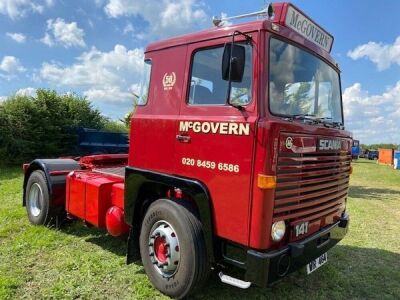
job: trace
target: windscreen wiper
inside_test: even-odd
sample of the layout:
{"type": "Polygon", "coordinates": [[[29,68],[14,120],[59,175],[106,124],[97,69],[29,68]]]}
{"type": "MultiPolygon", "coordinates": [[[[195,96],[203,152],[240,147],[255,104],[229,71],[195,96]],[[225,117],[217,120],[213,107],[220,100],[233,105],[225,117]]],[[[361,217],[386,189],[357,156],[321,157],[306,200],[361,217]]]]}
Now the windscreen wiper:
{"type": "Polygon", "coordinates": [[[332,123],[335,127],[340,129],[344,129],[344,126],[342,122],[332,122],[332,123]]]}
{"type": "Polygon", "coordinates": [[[294,114],[296,115],[292,115],[291,118],[293,120],[297,120],[312,121],[312,123],[314,123],[318,122],[318,118],[314,115],[310,114],[294,114]]]}
{"type": "Polygon", "coordinates": [[[320,117],[315,119],[324,125],[324,126],[332,128],[337,128],[342,129],[343,124],[340,122],[333,121],[331,117],[320,117]]]}
{"type": "Polygon", "coordinates": [[[334,125],[332,121],[332,118],[330,117],[319,117],[315,119],[317,120],[316,121],[321,124],[325,126],[325,127],[329,127],[330,128],[334,127],[334,125]]]}
{"type": "Polygon", "coordinates": [[[341,129],[343,125],[341,122],[334,121],[333,122],[332,117],[319,117],[315,120],[317,120],[324,124],[325,126],[339,128],[341,129]],[[326,122],[327,121],[329,122],[326,122]]]}
{"type": "Polygon", "coordinates": [[[312,121],[313,124],[323,124],[324,126],[332,128],[332,127],[339,128],[341,129],[343,125],[341,122],[333,122],[331,117],[317,117],[316,115],[310,114],[296,114],[291,117],[292,120],[297,120],[312,121]]]}

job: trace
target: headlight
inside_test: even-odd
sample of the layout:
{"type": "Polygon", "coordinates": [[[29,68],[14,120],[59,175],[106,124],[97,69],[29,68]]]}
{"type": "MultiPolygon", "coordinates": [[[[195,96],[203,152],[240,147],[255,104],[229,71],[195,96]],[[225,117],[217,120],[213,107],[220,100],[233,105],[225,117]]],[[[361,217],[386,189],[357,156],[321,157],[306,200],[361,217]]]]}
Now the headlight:
{"type": "Polygon", "coordinates": [[[272,240],[277,242],[281,240],[284,236],[286,228],[286,225],[284,221],[280,221],[273,223],[271,233],[272,240]]]}

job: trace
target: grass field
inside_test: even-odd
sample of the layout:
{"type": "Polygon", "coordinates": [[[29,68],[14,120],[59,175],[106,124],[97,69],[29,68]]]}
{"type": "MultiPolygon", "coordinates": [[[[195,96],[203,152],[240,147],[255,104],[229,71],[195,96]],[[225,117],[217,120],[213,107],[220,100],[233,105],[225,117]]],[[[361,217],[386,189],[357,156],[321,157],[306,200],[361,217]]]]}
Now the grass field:
{"type": "MultiPolygon", "coordinates": [[[[121,299],[164,299],[165,297],[153,289],[140,265],[125,265],[125,240],[110,237],[102,231],[86,228],[78,221],[59,230],[31,226],[28,221],[25,210],[21,205],[22,172],[18,168],[0,168],[0,299],[31,298],[65,298],[100,299],[104,298],[121,299]]],[[[305,270],[294,273],[271,288],[263,289],[252,287],[247,290],[241,290],[219,283],[215,276],[211,277],[203,293],[196,296],[197,299],[328,299],[354,298],[359,299],[400,299],[400,172],[370,161],[360,160],[353,164],[354,170],[352,177],[348,207],[351,218],[350,231],[344,240],[329,252],[327,265],[310,275],[305,275],[305,270]]]]}

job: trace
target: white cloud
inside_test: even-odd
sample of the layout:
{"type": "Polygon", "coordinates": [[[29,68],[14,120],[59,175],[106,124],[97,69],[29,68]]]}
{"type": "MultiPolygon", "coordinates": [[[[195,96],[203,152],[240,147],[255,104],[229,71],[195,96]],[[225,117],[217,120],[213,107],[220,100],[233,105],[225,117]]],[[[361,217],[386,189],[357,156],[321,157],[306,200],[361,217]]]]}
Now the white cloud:
{"type": "Polygon", "coordinates": [[[54,4],[54,0],[45,0],[46,4],[48,7],[52,7],[54,4]]]}
{"type": "Polygon", "coordinates": [[[16,93],[17,96],[28,96],[32,97],[36,95],[36,89],[31,87],[26,87],[28,88],[23,88],[18,90],[16,93]]]}
{"type": "Polygon", "coordinates": [[[115,103],[122,102],[126,102],[129,97],[133,99],[133,95],[130,93],[126,91],[122,91],[120,87],[118,86],[107,86],[109,87],[105,87],[90,89],[84,92],[83,95],[93,102],[98,101],[115,103]]]}
{"type": "Polygon", "coordinates": [[[26,40],[26,36],[24,34],[20,33],[13,33],[7,32],[6,35],[18,43],[24,43],[26,40]]]}
{"type": "Polygon", "coordinates": [[[78,87],[84,90],[84,95],[93,101],[114,102],[124,102],[129,103],[132,98],[131,89],[132,84],[139,82],[140,77],[143,66],[143,49],[138,48],[130,50],[121,45],[115,45],[114,49],[108,52],[102,52],[93,47],[90,51],[85,52],[77,58],[77,62],[69,66],[63,66],[56,63],[44,63],[40,71],[41,78],[55,84],[66,86],[74,88],[78,87]]]}
{"type": "Polygon", "coordinates": [[[129,32],[133,32],[135,31],[133,25],[130,23],[128,23],[125,27],[123,31],[124,34],[131,33],[129,32]]]}
{"type": "Polygon", "coordinates": [[[175,1],[169,0],[162,1],[152,0],[142,1],[120,0],[109,0],[104,9],[107,15],[110,17],[116,18],[122,16],[141,16],[149,25],[148,33],[152,35],[161,36],[165,37],[187,32],[189,30],[194,27],[204,25],[207,19],[207,15],[203,8],[202,2],[195,0],[179,0],[175,1]]]}
{"type": "Polygon", "coordinates": [[[400,36],[398,36],[393,44],[387,44],[372,42],[358,46],[355,49],[348,52],[347,55],[354,60],[356,60],[364,57],[372,61],[377,67],[379,71],[384,70],[388,68],[393,64],[398,64],[400,67],[400,36]]]}
{"type": "Polygon", "coordinates": [[[49,7],[53,5],[53,0],[38,0],[34,1],[28,0],[0,0],[0,14],[6,15],[12,19],[16,19],[22,17],[24,17],[27,13],[31,12],[38,13],[43,13],[46,7],[49,7]]]}
{"type": "Polygon", "coordinates": [[[0,70],[7,73],[12,74],[19,72],[24,72],[26,69],[21,65],[20,60],[13,56],[4,56],[0,64],[0,70]]]}
{"type": "Polygon", "coordinates": [[[142,31],[138,30],[137,31],[134,27],[129,21],[124,28],[123,30],[123,34],[126,35],[130,35],[133,39],[138,40],[142,40],[146,38],[146,34],[142,31]]]}
{"type": "Polygon", "coordinates": [[[45,35],[40,41],[50,47],[54,46],[54,44],[53,40],[50,35],[51,34],[45,33],[45,35]]]}
{"type": "Polygon", "coordinates": [[[95,2],[96,6],[100,7],[101,6],[104,4],[105,0],[95,0],[95,2]]]}
{"type": "Polygon", "coordinates": [[[56,20],[50,19],[47,22],[47,31],[41,41],[45,44],[51,47],[57,44],[59,44],[67,48],[72,47],[85,47],[86,45],[84,39],[84,33],[83,29],[79,28],[76,22],[66,23],[62,18],[57,18],[56,20]]]}
{"type": "Polygon", "coordinates": [[[399,143],[400,139],[400,81],[398,81],[395,86],[388,88],[384,93],[377,95],[370,95],[368,91],[363,90],[360,83],[356,83],[344,90],[343,97],[343,103],[346,128],[353,132],[353,137],[367,144],[384,142],[391,143],[399,143]]]}
{"type": "Polygon", "coordinates": [[[5,101],[9,98],[7,96],[0,96],[0,103],[5,101]]]}

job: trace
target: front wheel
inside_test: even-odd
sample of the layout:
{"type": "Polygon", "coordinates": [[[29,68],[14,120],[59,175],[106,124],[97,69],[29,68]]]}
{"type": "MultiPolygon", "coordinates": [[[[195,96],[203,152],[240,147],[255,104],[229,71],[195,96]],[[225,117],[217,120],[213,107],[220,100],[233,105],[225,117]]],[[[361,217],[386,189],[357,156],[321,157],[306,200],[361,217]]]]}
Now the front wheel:
{"type": "Polygon", "coordinates": [[[200,287],[207,277],[210,269],[209,267],[205,244],[201,223],[188,209],[176,202],[164,199],[160,199],[151,204],[143,220],[140,236],[140,252],[144,268],[150,280],[155,287],[163,293],[171,297],[180,299],[187,296],[200,287]]]}

